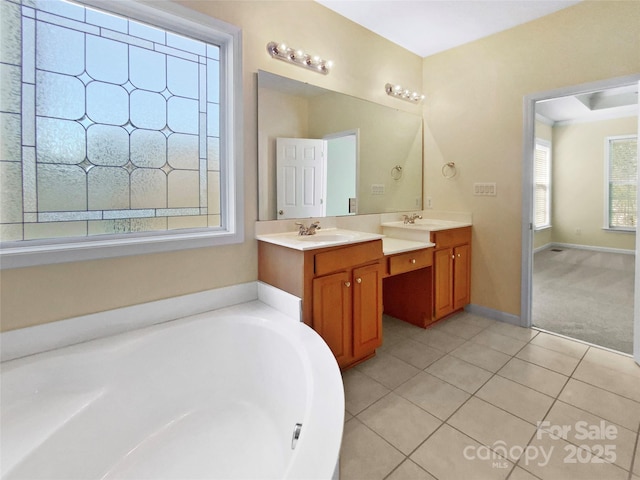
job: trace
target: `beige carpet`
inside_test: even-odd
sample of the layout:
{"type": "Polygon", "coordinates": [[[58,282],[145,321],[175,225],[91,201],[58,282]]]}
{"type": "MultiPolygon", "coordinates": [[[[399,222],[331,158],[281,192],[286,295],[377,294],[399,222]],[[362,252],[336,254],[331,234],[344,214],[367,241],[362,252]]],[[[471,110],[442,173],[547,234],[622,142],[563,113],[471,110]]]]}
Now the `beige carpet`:
{"type": "Polygon", "coordinates": [[[633,327],[635,255],[596,252],[585,250],[556,247],[560,250],[548,249],[535,253],[534,258],[532,315],[533,325],[540,328],[626,353],[632,354],[633,327]]]}

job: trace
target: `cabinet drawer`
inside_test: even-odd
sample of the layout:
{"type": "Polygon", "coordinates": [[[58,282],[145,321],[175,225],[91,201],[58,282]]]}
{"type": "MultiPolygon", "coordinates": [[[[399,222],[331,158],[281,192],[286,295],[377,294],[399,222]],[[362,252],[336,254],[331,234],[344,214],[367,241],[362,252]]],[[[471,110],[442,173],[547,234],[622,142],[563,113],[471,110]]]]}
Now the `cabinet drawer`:
{"type": "Polygon", "coordinates": [[[382,244],[382,240],[374,240],[376,241],[367,242],[345,247],[337,247],[332,249],[315,255],[315,266],[314,271],[315,275],[321,275],[379,260],[383,257],[382,244]]]}
{"type": "Polygon", "coordinates": [[[458,245],[471,243],[471,227],[458,228],[431,232],[431,240],[435,245],[436,249],[446,248],[458,245]]]}
{"type": "Polygon", "coordinates": [[[392,256],[389,259],[389,274],[394,275],[430,266],[433,264],[433,249],[423,249],[392,256]]]}

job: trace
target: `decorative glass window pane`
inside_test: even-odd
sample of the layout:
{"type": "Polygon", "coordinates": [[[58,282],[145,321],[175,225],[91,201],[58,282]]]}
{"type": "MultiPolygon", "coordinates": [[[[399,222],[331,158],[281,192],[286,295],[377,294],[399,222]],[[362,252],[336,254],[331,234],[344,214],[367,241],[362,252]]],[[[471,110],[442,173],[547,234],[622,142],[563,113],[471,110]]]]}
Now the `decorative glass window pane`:
{"type": "Polygon", "coordinates": [[[2,145],[0,163],[3,208],[0,214],[0,241],[28,240],[71,235],[103,235],[220,225],[220,198],[209,198],[222,192],[219,174],[207,173],[219,170],[220,91],[219,46],[134,20],[59,0],[34,0],[21,9],[6,0],[2,0],[2,45],[21,45],[22,53],[2,48],[0,71],[3,88],[0,96],[2,145]]]}

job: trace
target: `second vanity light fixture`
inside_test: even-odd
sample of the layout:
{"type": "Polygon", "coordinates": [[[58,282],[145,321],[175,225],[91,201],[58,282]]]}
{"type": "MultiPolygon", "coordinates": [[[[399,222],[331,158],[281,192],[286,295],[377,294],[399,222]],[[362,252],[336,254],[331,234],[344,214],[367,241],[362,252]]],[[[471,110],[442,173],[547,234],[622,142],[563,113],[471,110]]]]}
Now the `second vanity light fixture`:
{"type": "Polygon", "coordinates": [[[400,85],[395,85],[388,82],[385,86],[385,90],[388,95],[392,96],[408,101],[415,103],[419,103],[426,97],[418,92],[408,90],[404,88],[400,85]]]}
{"type": "Polygon", "coordinates": [[[283,43],[269,42],[267,45],[267,52],[273,57],[299,66],[304,67],[323,74],[328,74],[333,63],[319,57],[308,54],[301,50],[289,47],[283,43]]]}

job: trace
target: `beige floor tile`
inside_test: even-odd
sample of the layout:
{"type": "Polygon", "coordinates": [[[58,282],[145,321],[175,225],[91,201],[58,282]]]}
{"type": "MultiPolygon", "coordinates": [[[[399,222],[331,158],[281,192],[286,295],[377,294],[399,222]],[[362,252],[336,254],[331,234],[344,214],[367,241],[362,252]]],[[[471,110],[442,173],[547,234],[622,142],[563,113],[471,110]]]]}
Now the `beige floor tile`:
{"type": "Polygon", "coordinates": [[[633,431],[637,431],[640,420],[640,403],[628,399],[574,379],[570,379],[566,386],[558,398],[562,401],[570,404],[633,431]]]}
{"type": "Polygon", "coordinates": [[[495,320],[484,317],[477,315],[472,314],[468,312],[462,312],[451,318],[463,322],[473,325],[482,327],[486,328],[499,322],[495,320]]]}
{"type": "Polygon", "coordinates": [[[582,358],[589,347],[585,344],[566,339],[565,338],[543,332],[539,332],[541,333],[531,340],[531,343],[563,354],[577,358],[582,358]]]}
{"type": "Polygon", "coordinates": [[[412,338],[414,340],[429,346],[446,352],[450,352],[467,341],[464,338],[431,328],[429,328],[415,334],[412,338]]]}
{"type": "Polygon", "coordinates": [[[565,375],[570,376],[578,364],[580,359],[570,356],[532,344],[527,344],[516,356],[516,357],[534,364],[538,365],[565,375]]]}
{"type": "Polygon", "coordinates": [[[407,459],[395,470],[388,476],[386,480],[437,480],[433,476],[428,473],[411,460],[407,459]]]}
{"type": "Polygon", "coordinates": [[[629,356],[612,352],[602,349],[594,347],[590,347],[584,357],[584,361],[586,361],[597,364],[610,369],[618,371],[622,373],[640,378],[640,366],[629,356]]]}
{"type": "Polygon", "coordinates": [[[394,389],[401,384],[418,373],[419,369],[395,357],[384,352],[380,352],[374,357],[362,363],[355,367],[358,371],[367,375],[390,389],[394,389]]]}
{"type": "Polygon", "coordinates": [[[611,463],[599,463],[600,459],[596,459],[587,451],[581,449],[559,438],[554,438],[539,430],[530,444],[518,465],[543,480],[627,480],[628,472],[611,463]]]}
{"type": "Polygon", "coordinates": [[[404,337],[410,337],[419,332],[424,330],[421,328],[404,321],[387,315],[383,315],[383,332],[391,332],[402,335],[404,337]]]}
{"type": "Polygon", "coordinates": [[[403,340],[385,349],[385,353],[390,354],[420,369],[424,369],[446,354],[442,351],[425,345],[419,342],[406,338],[403,339],[403,340]]]}
{"type": "Polygon", "coordinates": [[[343,379],[345,394],[345,407],[346,411],[353,415],[357,414],[376,401],[391,391],[381,384],[355,369],[351,369],[343,373],[343,379]]]}
{"type": "Polygon", "coordinates": [[[484,480],[505,479],[512,467],[511,463],[499,457],[495,458],[482,459],[483,450],[487,449],[476,441],[448,425],[444,424],[410,456],[410,459],[419,465],[439,480],[456,480],[465,479],[484,480]]]}
{"type": "Polygon", "coordinates": [[[640,403],[640,376],[628,375],[618,370],[613,370],[609,368],[593,362],[582,360],[573,375],[574,378],[625,397],[640,403]]]}
{"type": "Polygon", "coordinates": [[[537,330],[518,326],[509,324],[504,322],[499,322],[494,324],[486,330],[489,331],[520,340],[526,342],[530,340],[534,337],[539,333],[537,330]]]}
{"type": "Polygon", "coordinates": [[[635,432],[614,424],[592,414],[560,401],[556,401],[543,423],[540,424],[540,428],[553,433],[565,432],[567,435],[556,435],[577,446],[588,445],[593,453],[605,458],[602,448],[607,445],[613,445],[607,449],[615,454],[615,459],[609,458],[611,462],[629,471],[632,459],[636,436],[635,432]]]}
{"type": "Polygon", "coordinates": [[[397,388],[395,392],[440,419],[445,420],[461,405],[470,397],[470,394],[444,381],[425,372],[421,372],[397,388]]]}
{"type": "Polygon", "coordinates": [[[446,355],[434,363],[426,369],[427,372],[469,393],[473,393],[485,383],[492,375],[492,373],[481,368],[466,362],[450,355],[446,355]]]}
{"type": "Polygon", "coordinates": [[[455,318],[453,318],[437,324],[432,328],[453,335],[468,339],[483,331],[485,327],[471,324],[463,321],[459,321],[455,318]]]}
{"type": "Polygon", "coordinates": [[[567,377],[558,373],[519,359],[514,357],[502,369],[498,371],[499,375],[538,391],[555,398],[560,392],[567,381],[567,377]]]}
{"type": "Polygon", "coordinates": [[[357,418],[395,447],[406,455],[410,454],[413,450],[441,425],[442,421],[433,416],[402,397],[392,392],[375,403],[359,414],[357,418]]]}
{"type": "Polygon", "coordinates": [[[404,460],[405,456],[367,427],[355,417],[345,425],[340,457],[340,480],[383,479],[398,465],[404,460]]]}
{"type": "Polygon", "coordinates": [[[388,331],[383,327],[383,342],[381,346],[377,351],[385,351],[392,346],[406,339],[407,337],[396,331],[388,331]]]}
{"type": "Polygon", "coordinates": [[[496,372],[510,360],[511,356],[498,351],[486,346],[472,341],[469,341],[449,353],[449,354],[475,365],[492,372],[496,372]]]}
{"type": "Polygon", "coordinates": [[[350,420],[353,416],[352,414],[345,410],[344,417],[344,423],[345,423],[350,420]]]}
{"type": "Polygon", "coordinates": [[[471,339],[474,342],[481,344],[509,355],[515,355],[520,349],[526,345],[526,341],[515,339],[486,329],[471,339]]]}
{"type": "Polygon", "coordinates": [[[514,458],[510,456],[509,461],[518,461],[519,447],[525,448],[537,428],[519,418],[476,397],[472,397],[449,419],[447,423],[484,445],[488,446],[493,449],[500,448],[506,448],[509,453],[514,453],[514,458]]]}
{"type": "Polygon", "coordinates": [[[539,479],[532,474],[521,468],[517,466],[516,466],[509,477],[509,480],[537,480],[539,479]]]}
{"type": "Polygon", "coordinates": [[[535,425],[545,417],[555,398],[553,398],[522,385],[500,376],[493,376],[475,395],[481,399],[535,425]]]}
{"type": "Polygon", "coordinates": [[[634,462],[633,471],[634,475],[636,475],[640,476],[640,441],[636,446],[636,450],[634,462]]]}

